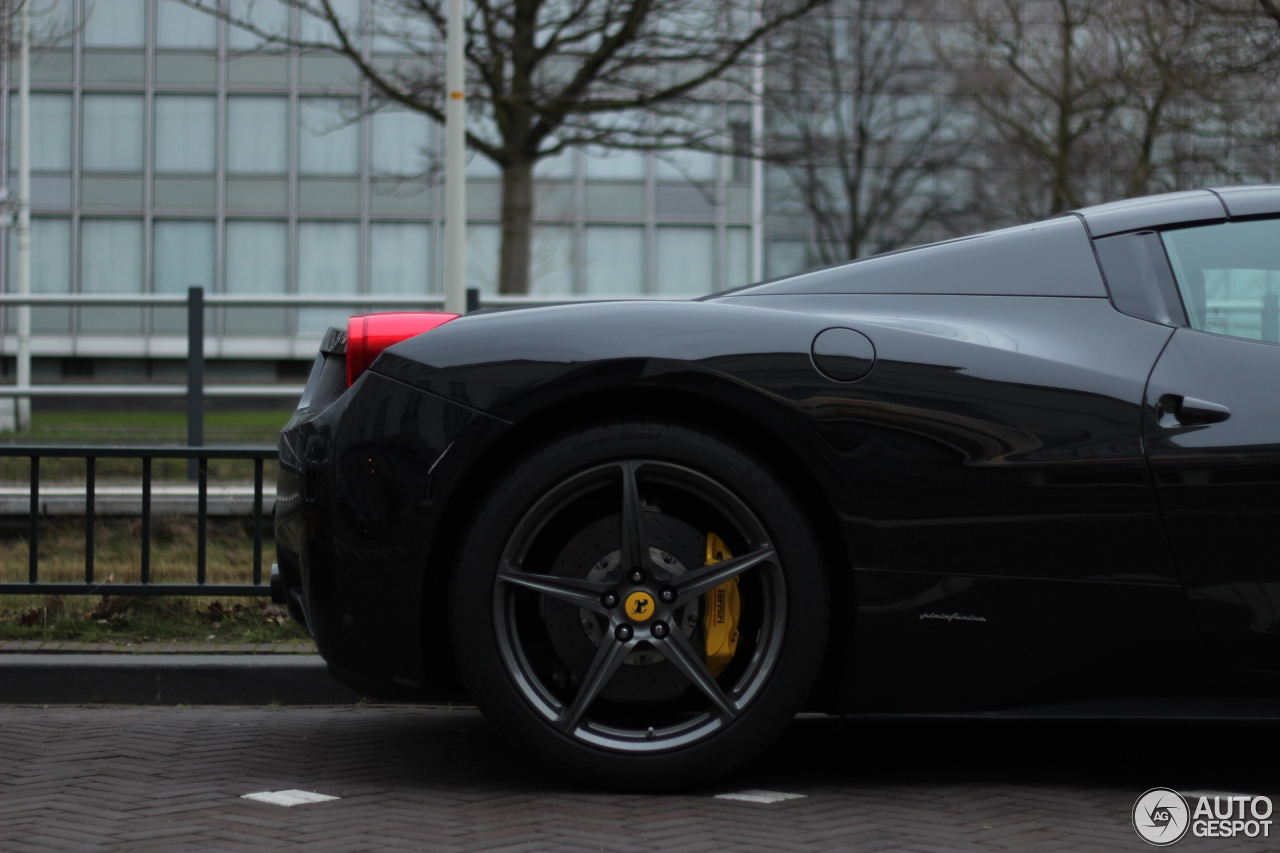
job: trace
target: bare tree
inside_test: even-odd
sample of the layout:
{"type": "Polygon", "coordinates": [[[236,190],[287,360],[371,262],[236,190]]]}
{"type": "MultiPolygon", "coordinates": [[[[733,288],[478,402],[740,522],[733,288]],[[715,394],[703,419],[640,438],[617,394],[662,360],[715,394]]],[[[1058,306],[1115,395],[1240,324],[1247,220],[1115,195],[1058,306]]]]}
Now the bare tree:
{"type": "MultiPolygon", "coordinates": [[[[827,0],[471,0],[467,24],[468,95],[474,119],[467,133],[468,146],[500,167],[503,177],[499,287],[501,293],[527,293],[534,206],[534,164],[578,145],[647,150],[713,146],[721,130],[700,120],[699,101],[723,98],[726,88],[742,84],[738,70],[742,60],[773,30],[802,16],[827,0]]],[[[341,55],[355,65],[379,99],[444,121],[444,86],[441,48],[447,29],[444,0],[374,0],[375,20],[363,23],[343,15],[338,0],[278,0],[325,30],[324,38],[300,38],[254,23],[251,0],[182,0],[218,16],[268,42],[341,55]],[[413,58],[407,61],[381,62],[366,50],[361,35],[392,40],[413,58]]]]}
{"type": "Polygon", "coordinates": [[[769,120],[768,158],[784,175],[814,226],[816,260],[828,264],[899,247],[913,241],[928,226],[943,230],[963,209],[959,194],[937,191],[941,178],[956,168],[967,147],[966,137],[955,125],[956,116],[934,97],[936,69],[916,22],[920,11],[911,2],[871,2],[867,0],[838,0],[775,37],[769,65],[774,71],[767,97],[769,120]]]}
{"type": "Polygon", "coordinates": [[[1019,217],[1051,215],[1082,205],[1088,164],[1097,154],[1091,144],[1098,128],[1106,126],[1120,106],[1117,59],[1104,22],[1109,0],[963,0],[957,20],[943,25],[935,34],[935,44],[944,63],[955,76],[958,93],[971,104],[999,142],[987,144],[990,167],[1010,173],[1016,192],[1006,194],[1019,217]]]}
{"type": "Polygon", "coordinates": [[[956,77],[959,92],[973,104],[999,139],[998,160],[1013,166],[1002,189],[1019,215],[1049,215],[1117,195],[1134,196],[1242,174],[1232,160],[1236,148],[1262,142],[1276,130],[1259,121],[1258,106],[1270,95],[1280,51],[1248,0],[968,0],[958,26],[968,37],[939,50],[956,77]]]}
{"type": "Polygon", "coordinates": [[[51,47],[67,41],[76,29],[70,20],[64,19],[55,14],[58,10],[53,0],[0,0],[0,39],[7,45],[10,52],[15,53],[21,38],[20,18],[23,7],[30,3],[31,44],[34,48],[51,47]]]}
{"type": "Polygon", "coordinates": [[[1273,98],[1280,44],[1247,2],[1229,0],[1216,6],[1195,2],[1142,2],[1118,5],[1110,23],[1118,47],[1123,91],[1115,130],[1119,143],[1113,146],[1115,167],[1122,174],[1124,194],[1133,197],[1157,190],[1179,189],[1204,180],[1246,178],[1234,155],[1238,149],[1275,142],[1276,130],[1260,111],[1260,106],[1273,98]]]}

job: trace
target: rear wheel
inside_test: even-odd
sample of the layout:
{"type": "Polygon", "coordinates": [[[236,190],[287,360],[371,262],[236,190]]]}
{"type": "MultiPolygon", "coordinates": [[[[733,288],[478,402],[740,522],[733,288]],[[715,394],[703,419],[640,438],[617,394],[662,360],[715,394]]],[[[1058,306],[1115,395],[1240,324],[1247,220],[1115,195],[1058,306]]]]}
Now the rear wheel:
{"type": "Polygon", "coordinates": [[[504,733],[561,769],[619,786],[671,786],[722,773],[760,750],[784,727],[806,697],[820,664],[826,621],[825,577],[812,532],[785,488],[750,456],[710,435],[667,424],[616,424],[578,432],[532,453],[488,496],[466,536],[454,577],[452,621],[462,678],[483,710],[504,733]]]}

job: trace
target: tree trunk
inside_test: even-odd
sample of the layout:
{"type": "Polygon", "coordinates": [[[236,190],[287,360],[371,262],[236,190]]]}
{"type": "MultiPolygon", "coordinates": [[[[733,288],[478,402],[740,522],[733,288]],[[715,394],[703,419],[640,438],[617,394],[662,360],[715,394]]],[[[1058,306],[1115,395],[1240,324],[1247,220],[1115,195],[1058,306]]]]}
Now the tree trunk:
{"type": "Polygon", "coordinates": [[[506,162],[503,173],[503,194],[501,218],[502,235],[501,240],[499,278],[499,294],[528,294],[534,206],[533,158],[514,158],[506,162]]]}

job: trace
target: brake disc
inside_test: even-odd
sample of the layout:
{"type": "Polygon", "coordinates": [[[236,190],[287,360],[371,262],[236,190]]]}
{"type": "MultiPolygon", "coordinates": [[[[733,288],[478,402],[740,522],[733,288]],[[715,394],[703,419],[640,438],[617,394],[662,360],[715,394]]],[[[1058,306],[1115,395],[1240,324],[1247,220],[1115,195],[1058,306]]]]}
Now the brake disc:
{"type": "MultiPolygon", "coordinates": [[[[563,681],[577,683],[586,672],[604,637],[605,624],[595,613],[544,595],[539,606],[550,644],[563,667],[563,681]]],[[[600,696],[614,701],[642,703],[664,701],[679,696],[689,688],[688,679],[658,651],[645,644],[629,655],[600,696]]],[[[619,516],[615,514],[586,526],[568,541],[552,564],[551,574],[605,581],[621,581],[619,516]]],[[[706,536],[688,524],[656,510],[647,510],[645,525],[654,562],[653,574],[658,581],[684,573],[687,567],[702,564],[706,536]]],[[[677,612],[679,626],[692,639],[697,633],[704,604],[701,596],[677,612]]]]}

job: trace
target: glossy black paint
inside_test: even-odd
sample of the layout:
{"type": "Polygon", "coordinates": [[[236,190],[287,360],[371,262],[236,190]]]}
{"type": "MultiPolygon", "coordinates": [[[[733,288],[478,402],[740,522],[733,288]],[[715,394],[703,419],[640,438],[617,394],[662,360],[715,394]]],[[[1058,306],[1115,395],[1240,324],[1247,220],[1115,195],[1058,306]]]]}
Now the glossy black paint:
{"type": "Polygon", "coordinates": [[[460,479],[459,456],[447,453],[461,432],[482,436],[505,429],[504,423],[468,408],[438,399],[371,372],[364,374],[341,400],[318,414],[293,419],[282,434],[277,526],[281,570],[301,592],[297,608],[327,661],[347,683],[380,695],[409,697],[424,681],[446,689],[457,686],[451,660],[446,657],[423,658],[422,640],[448,644],[444,623],[423,624],[423,580],[432,541],[457,531],[438,532],[441,507],[460,479]]]}
{"type": "Polygon", "coordinates": [[[1280,503],[1280,346],[1179,328],[1161,357],[1148,385],[1146,413],[1148,448],[1157,494],[1168,522],[1169,538],[1198,623],[1212,649],[1232,664],[1259,669],[1280,670],[1280,503]],[[1200,399],[1224,412],[1200,405],[1199,418],[1168,411],[1170,398],[1200,399]]]}
{"type": "MultiPolygon", "coordinates": [[[[763,456],[805,505],[834,570],[833,645],[817,707],[859,712],[959,712],[1069,700],[1205,694],[1276,696],[1273,669],[1276,620],[1257,603],[1278,601],[1262,528],[1273,519],[1280,420],[1273,415],[1271,362],[1280,371],[1280,348],[1266,343],[1247,371],[1232,373],[1239,355],[1182,328],[1163,291],[1164,272],[1136,232],[1227,215],[1218,195],[1206,191],[1102,208],[1028,227],[848,264],[696,301],[580,304],[467,316],[388,349],[348,393],[320,412],[300,411],[282,435],[279,526],[282,572],[321,650],[341,678],[368,691],[410,697],[426,684],[454,686],[445,587],[457,534],[495,477],[530,448],[574,426],[628,416],[680,420],[718,431],[763,456]],[[1207,427],[1162,427],[1152,401],[1175,393],[1228,406],[1232,417],[1207,427]],[[1248,538],[1256,561],[1212,563],[1213,530],[1224,518],[1248,538]],[[815,342],[832,329],[850,330],[828,347],[815,342]],[[1146,663],[1173,659],[1178,677],[1146,663]]],[[[1258,211],[1280,190],[1238,194],[1243,210],[1258,211]]]]}

